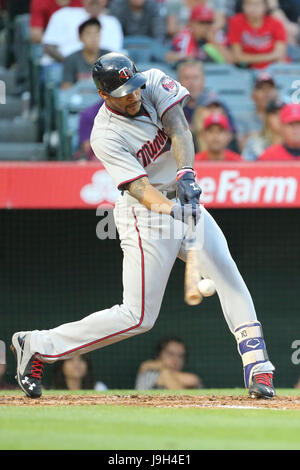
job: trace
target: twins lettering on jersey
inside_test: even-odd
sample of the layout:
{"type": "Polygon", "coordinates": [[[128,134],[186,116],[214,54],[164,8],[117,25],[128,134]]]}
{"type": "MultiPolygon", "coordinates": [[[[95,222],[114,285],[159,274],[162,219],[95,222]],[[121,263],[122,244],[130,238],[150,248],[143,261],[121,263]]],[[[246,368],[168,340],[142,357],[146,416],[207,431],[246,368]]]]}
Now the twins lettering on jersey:
{"type": "Polygon", "coordinates": [[[162,154],[170,150],[171,146],[171,140],[163,129],[159,129],[157,135],[152,142],[148,140],[138,151],[136,155],[140,162],[144,168],[146,167],[154,161],[162,154]]]}

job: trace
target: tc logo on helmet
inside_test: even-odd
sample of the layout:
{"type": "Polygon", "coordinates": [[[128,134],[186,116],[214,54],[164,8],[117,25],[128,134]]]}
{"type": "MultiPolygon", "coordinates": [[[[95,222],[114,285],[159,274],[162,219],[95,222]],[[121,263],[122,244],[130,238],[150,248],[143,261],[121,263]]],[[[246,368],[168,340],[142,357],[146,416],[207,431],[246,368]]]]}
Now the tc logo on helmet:
{"type": "Polygon", "coordinates": [[[131,76],[131,71],[126,67],[125,67],[119,70],[119,72],[120,78],[128,80],[131,76]]]}

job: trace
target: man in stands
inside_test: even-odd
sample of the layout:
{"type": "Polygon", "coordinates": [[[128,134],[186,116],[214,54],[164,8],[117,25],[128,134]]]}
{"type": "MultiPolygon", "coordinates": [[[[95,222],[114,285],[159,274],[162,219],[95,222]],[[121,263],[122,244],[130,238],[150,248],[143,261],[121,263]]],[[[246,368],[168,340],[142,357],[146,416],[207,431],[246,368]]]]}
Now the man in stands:
{"type": "Polygon", "coordinates": [[[35,43],[41,43],[43,35],[46,28],[53,13],[62,8],[67,7],[82,7],[82,0],[31,0],[30,5],[30,29],[31,41],[35,43]]]}
{"type": "Polygon", "coordinates": [[[196,153],[195,157],[195,161],[201,161],[205,160],[212,161],[241,161],[242,159],[240,155],[232,151],[227,148],[232,137],[229,122],[226,116],[220,113],[215,113],[208,116],[204,119],[202,135],[203,143],[206,149],[206,150],[196,153]]]}
{"type": "Polygon", "coordinates": [[[246,112],[240,115],[240,117],[237,123],[237,127],[241,149],[244,148],[245,142],[249,137],[256,136],[263,130],[267,107],[271,101],[278,99],[278,90],[275,82],[272,76],[265,71],[261,71],[256,77],[251,97],[256,107],[251,111],[246,112]]]}
{"type": "Polygon", "coordinates": [[[213,97],[213,93],[205,90],[205,75],[203,66],[201,61],[192,58],[188,58],[178,64],[177,71],[178,81],[189,91],[190,95],[190,99],[188,103],[184,106],[184,113],[187,120],[190,126],[192,125],[192,121],[195,110],[198,106],[202,106],[204,102],[213,97]]]}
{"type": "Polygon", "coordinates": [[[166,36],[166,17],[165,10],[157,0],[112,0],[110,4],[109,13],[119,19],[122,26],[124,36],[140,35],[141,36],[148,36],[163,42],[166,36]]]}
{"type": "Polygon", "coordinates": [[[273,145],[266,149],[263,154],[259,157],[258,161],[292,161],[290,160],[300,161],[300,104],[286,104],[281,110],[280,115],[281,127],[280,132],[282,139],[282,144],[273,145]]]}
{"type": "Polygon", "coordinates": [[[165,60],[173,65],[188,57],[193,57],[199,59],[203,62],[222,63],[227,62],[231,62],[231,53],[226,44],[226,40],[221,31],[216,31],[214,25],[214,12],[205,5],[199,4],[191,10],[189,21],[186,28],[177,34],[173,39],[171,49],[166,53],[165,60]]]}
{"type": "Polygon", "coordinates": [[[58,62],[62,62],[65,57],[83,47],[79,37],[78,30],[79,26],[85,21],[90,18],[97,18],[101,24],[101,47],[113,51],[121,51],[123,44],[123,33],[120,23],[117,18],[105,13],[105,7],[108,0],[82,0],[83,8],[67,7],[59,10],[52,15],[43,38],[43,43],[45,46],[45,52],[53,59],[58,62]]]}
{"type": "Polygon", "coordinates": [[[99,48],[101,29],[101,24],[97,18],[90,18],[83,23],[79,28],[79,36],[83,46],[83,48],[66,57],[63,63],[63,81],[60,88],[66,89],[69,88],[74,84],[81,80],[91,79],[91,70],[92,66],[100,56],[110,52],[109,50],[99,48]]]}

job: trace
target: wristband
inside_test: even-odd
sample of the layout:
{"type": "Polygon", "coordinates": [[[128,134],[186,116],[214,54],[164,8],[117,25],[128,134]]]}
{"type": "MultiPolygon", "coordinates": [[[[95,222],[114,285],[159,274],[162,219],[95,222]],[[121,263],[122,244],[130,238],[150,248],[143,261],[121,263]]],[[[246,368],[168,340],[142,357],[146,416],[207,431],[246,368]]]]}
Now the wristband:
{"type": "Polygon", "coordinates": [[[177,181],[186,173],[193,173],[194,178],[196,174],[194,170],[192,169],[194,168],[188,167],[181,167],[181,168],[177,170],[177,175],[176,179],[177,181]]]}

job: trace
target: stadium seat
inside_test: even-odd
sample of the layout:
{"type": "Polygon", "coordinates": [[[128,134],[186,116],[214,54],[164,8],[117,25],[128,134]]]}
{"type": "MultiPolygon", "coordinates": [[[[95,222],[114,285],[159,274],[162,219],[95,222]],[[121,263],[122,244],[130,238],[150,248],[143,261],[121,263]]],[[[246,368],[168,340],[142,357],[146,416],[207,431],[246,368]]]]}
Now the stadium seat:
{"type": "Polygon", "coordinates": [[[157,68],[161,70],[167,75],[175,79],[177,78],[177,75],[176,70],[164,63],[156,62],[152,61],[154,62],[138,62],[136,63],[138,70],[142,72],[148,70],[152,68],[157,68]]]}
{"type": "Polygon", "coordinates": [[[300,80],[300,63],[294,64],[276,63],[278,64],[273,64],[267,68],[268,73],[270,73],[274,79],[276,84],[283,95],[284,94],[288,95],[292,93],[295,88],[299,88],[299,84],[292,85],[298,80],[300,80]]]}
{"type": "Polygon", "coordinates": [[[147,36],[137,36],[125,36],[123,46],[127,54],[131,57],[134,62],[146,62],[157,61],[163,64],[164,58],[166,52],[166,48],[162,44],[156,40],[147,36]]]}
{"type": "Polygon", "coordinates": [[[88,80],[82,80],[78,82],[73,86],[66,90],[57,90],[55,100],[56,98],[56,107],[63,107],[67,109],[71,112],[77,113],[97,102],[100,99],[94,83],[92,79],[88,80]]]}
{"type": "Polygon", "coordinates": [[[2,66],[0,66],[0,81],[3,81],[5,84],[6,90],[6,94],[13,94],[13,93],[15,89],[15,70],[11,69],[9,70],[2,66]]]}
{"type": "Polygon", "coordinates": [[[54,89],[55,115],[55,128],[57,129],[59,137],[59,145],[57,157],[60,159],[67,160],[71,158],[73,153],[77,150],[78,141],[77,136],[79,121],[79,113],[83,110],[99,101],[100,99],[93,81],[92,79],[90,80],[83,80],[78,82],[72,87],[66,90],[54,89]]]}
{"type": "Polygon", "coordinates": [[[38,139],[38,128],[37,123],[25,118],[18,116],[12,119],[0,119],[0,142],[36,142],[38,139]]]}
{"type": "Polygon", "coordinates": [[[47,160],[47,152],[44,143],[30,143],[18,142],[20,143],[12,142],[0,142],[0,161],[36,161],[47,160]]]}
{"type": "Polygon", "coordinates": [[[22,102],[20,98],[8,95],[6,97],[6,103],[0,105],[1,106],[0,110],[1,112],[0,117],[1,115],[1,119],[11,119],[15,117],[20,115],[22,112],[22,102]]]}

